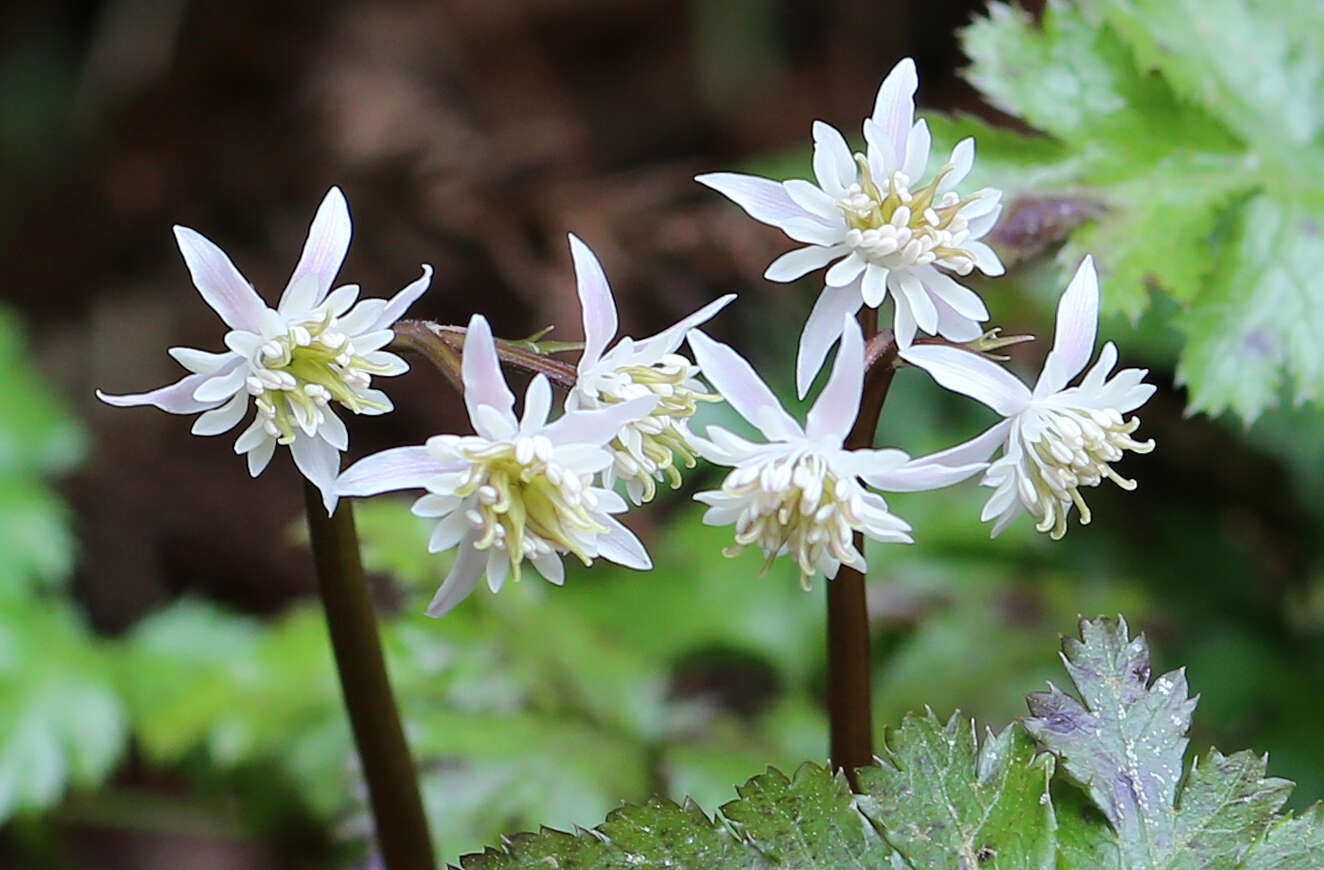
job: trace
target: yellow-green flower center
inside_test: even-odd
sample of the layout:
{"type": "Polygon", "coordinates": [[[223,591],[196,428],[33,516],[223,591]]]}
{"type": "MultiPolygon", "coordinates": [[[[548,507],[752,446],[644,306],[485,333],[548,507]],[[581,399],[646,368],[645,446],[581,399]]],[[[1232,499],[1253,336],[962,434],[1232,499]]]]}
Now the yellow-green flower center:
{"type": "Polygon", "coordinates": [[[969,237],[968,219],[960,212],[976,199],[977,195],[963,199],[952,190],[938,195],[938,188],[952,167],[947,165],[929,184],[911,191],[910,181],[901,171],[893,172],[884,192],[875,183],[864,155],[855,154],[860,170],[857,182],[850,185],[837,203],[847,223],[846,243],[866,261],[890,268],[913,265],[924,265],[938,261],[962,275],[968,274],[974,267],[974,255],[961,247],[969,237]]]}

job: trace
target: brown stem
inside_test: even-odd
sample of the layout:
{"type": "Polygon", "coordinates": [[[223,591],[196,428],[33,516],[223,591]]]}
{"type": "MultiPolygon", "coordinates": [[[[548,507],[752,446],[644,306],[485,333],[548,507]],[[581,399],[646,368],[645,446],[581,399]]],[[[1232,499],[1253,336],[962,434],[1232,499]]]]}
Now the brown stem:
{"type": "MultiPolygon", "coordinates": [[[[430,359],[458,391],[464,392],[460,377],[460,362],[467,328],[437,324],[429,321],[401,320],[392,327],[396,336],[391,346],[395,349],[418,353],[430,359]]],[[[553,383],[569,389],[575,385],[577,374],[575,367],[513,343],[497,339],[495,343],[497,354],[501,361],[537,374],[545,374],[553,383]]]]}
{"type": "MultiPolygon", "coordinates": [[[[827,640],[828,698],[830,733],[830,758],[833,769],[844,771],[852,788],[856,787],[855,769],[873,762],[870,656],[870,636],[864,573],[843,565],[836,577],[827,584],[827,640]]],[[[866,339],[866,371],[860,412],[844,446],[848,449],[867,448],[872,446],[883,404],[895,373],[897,346],[890,330],[876,331],[876,311],[867,308],[859,314],[866,339]]],[[[855,532],[854,545],[859,552],[865,551],[863,533],[855,532]]]]}
{"type": "Polygon", "coordinates": [[[384,662],[371,595],[363,573],[350,500],[342,500],[334,514],[328,518],[318,488],[305,483],[306,510],[318,581],[343,695],[369,795],[379,850],[387,870],[432,870],[436,865],[414,767],[407,745],[384,662]]]}

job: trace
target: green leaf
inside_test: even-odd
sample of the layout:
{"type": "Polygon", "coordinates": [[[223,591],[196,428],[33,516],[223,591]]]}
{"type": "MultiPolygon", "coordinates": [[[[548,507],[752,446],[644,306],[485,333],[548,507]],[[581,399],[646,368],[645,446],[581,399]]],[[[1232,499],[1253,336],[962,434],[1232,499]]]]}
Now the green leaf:
{"type": "Polygon", "coordinates": [[[864,812],[884,831],[888,842],[914,866],[945,866],[1007,868],[1053,868],[1055,842],[1048,788],[1053,766],[1046,755],[1037,762],[1035,744],[1017,727],[1009,726],[996,736],[989,732],[980,746],[972,722],[956,713],[943,725],[930,710],[924,717],[910,716],[890,735],[880,765],[858,770],[864,812]]]}
{"type": "Polygon", "coordinates": [[[1196,307],[1179,319],[1178,326],[1189,343],[1178,369],[1178,381],[1191,387],[1190,409],[1217,413],[1229,407],[1251,422],[1265,408],[1273,405],[1285,385],[1299,401],[1318,400],[1324,380],[1324,309],[1317,267],[1324,257],[1324,221],[1301,207],[1285,208],[1264,194],[1247,204],[1237,217],[1211,285],[1196,307]]]}
{"type": "Polygon", "coordinates": [[[83,787],[99,784],[118,760],[126,742],[126,716],[114,689],[104,651],[97,645],[71,609],[59,602],[31,597],[0,599],[0,821],[21,810],[44,809],[58,802],[68,786],[83,787]]]}
{"type": "MultiPolygon", "coordinates": [[[[1293,0],[1269,3],[1250,0],[1089,0],[1079,5],[1050,0],[1039,23],[1023,10],[997,3],[963,32],[963,46],[974,62],[966,74],[992,103],[1055,137],[1062,153],[1041,155],[1050,163],[1034,177],[997,153],[1009,143],[981,133],[979,158],[1006,172],[1011,203],[991,241],[1015,263],[1045,208],[1094,218],[1075,228],[1059,258],[1065,273],[1092,252],[1100,268],[1104,310],[1136,318],[1149,307],[1151,290],[1160,289],[1186,308],[1180,324],[1188,343],[1179,370],[1191,389],[1190,409],[1217,413],[1231,409],[1250,422],[1286,392],[1297,401],[1319,401],[1324,358],[1318,350],[1320,283],[1310,264],[1317,262],[1324,216],[1324,93],[1315,85],[1324,66],[1324,41],[1317,4],[1293,0]]],[[[1061,229],[1049,221],[1042,234],[1051,242],[1061,229]]]]}
{"type": "Polygon", "coordinates": [[[1301,816],[1282,818],[1277,822],[1264,839],[1254,845],[1242,861],[1241,870],[1316,870],[1324,865],[1324,806],[1317,805],[1301,816]]]}

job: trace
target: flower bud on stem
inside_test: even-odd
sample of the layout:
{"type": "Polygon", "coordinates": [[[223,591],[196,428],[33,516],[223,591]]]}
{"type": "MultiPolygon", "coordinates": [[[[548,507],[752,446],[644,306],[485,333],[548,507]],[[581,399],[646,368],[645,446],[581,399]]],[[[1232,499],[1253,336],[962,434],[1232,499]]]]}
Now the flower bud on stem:
{"type": "MultiPolygon", "coordinates": [[[[827,640],[828,698],[830,733],[830,757],[833,770],[844,772],[853,789],[857,787],[855,769],[873,763],[870,656],[870,633],[867,609],[865,577],[860,571],[843,565],[834,579],[827,583],[827,640]]],[[[877,331],[875,310],[865,309],[859,314],[866,341],[866,368],[860,412],[844,446],[848,449],[872,447],[883,404],[895,373],[898,349],[891,330],[877,331]]],[[[856,551],[864,552],[863,534],[857,531],[854,540],[856,551]]]]}
{"type": "Polygon", "coordinates": [[[334,514],[328,518],[318,488],[305,483],[307,516],[319,587],[344,698],[369,795],[378,847],[387,870],[432,870],[436,865],[416,776],[385,667],[371,594],[363,573],[350,500],[342,499],[334,514]]]}

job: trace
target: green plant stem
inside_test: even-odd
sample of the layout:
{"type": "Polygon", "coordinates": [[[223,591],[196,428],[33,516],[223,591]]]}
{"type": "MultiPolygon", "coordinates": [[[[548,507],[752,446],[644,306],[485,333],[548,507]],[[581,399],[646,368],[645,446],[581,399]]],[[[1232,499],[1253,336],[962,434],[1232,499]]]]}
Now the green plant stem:
{"type": "Polygon", "coordinates": [[[389,870],[432,870],[436,865],[416,776],[385,667],[370,590],[363,574],[351,503],[343,499],[332,516],[327,517],[318,488],[306,482],[305,490],[308,524],[320,590],[345,703],[368,790],[378,844],[385,867],[389,870]]]}
{"type": "MultiPolygon", "coordinates": [[[[467,331],[465,327],[442,325],[430,321],[401,320],[392,327],[395,335],[391,348],[420,354],[428,358],[458,391],[463,392],[460,370],[463,346],[467,331]]],[[[529,349],[530,342],[513,342],[497,339],[495,343],[497,355],[501,361],[533,373],[546,375],[552,383],[568,389],[575,386],[577,375],[575,367],[559,360],[552,359],[544,354],[560,349],[578,347],[579,343],[541,343],[540,347],[550,345],[552,349],[539,352],[529,349]]]]}
{"type": "MultiPolygon", "coordinates": [[[[827,655],[830,744],[829,755],[833,769],[844,771],[852,787],[856,788],[855,769],[873,762],[870,635],[864,573],[843,565],[835,578],[827,583],[827,655]]],[[[867,341],[866,358],[871,362],[866,370],[860,412],[844,446],[849,449],[872,447],[883,404],[895,373],[896,346],[889,330],[878,334],[876,327],[876,311],[866,308],[859,317],[867,341]]],[[[864,536],[856,531],[853,544],[859,552],[864,553],[864,536]]]]}

